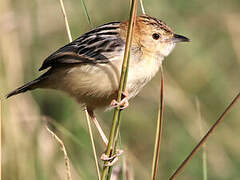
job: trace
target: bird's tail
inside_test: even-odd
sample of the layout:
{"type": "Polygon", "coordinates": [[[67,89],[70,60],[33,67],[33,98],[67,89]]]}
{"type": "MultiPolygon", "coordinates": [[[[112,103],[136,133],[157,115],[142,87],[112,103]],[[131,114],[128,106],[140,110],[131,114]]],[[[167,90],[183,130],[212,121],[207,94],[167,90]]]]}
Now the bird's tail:
{"type": "Polygon", "coordinates": [[[40,87],[44,79],[45,80],[47,78],[46,73],[44,74],[38,78],[34,80],[29,82],[18,88],[6,95],[6,98],[8,98],[14,95],[25,92],[29,90],[33,90],[40,87]]]}

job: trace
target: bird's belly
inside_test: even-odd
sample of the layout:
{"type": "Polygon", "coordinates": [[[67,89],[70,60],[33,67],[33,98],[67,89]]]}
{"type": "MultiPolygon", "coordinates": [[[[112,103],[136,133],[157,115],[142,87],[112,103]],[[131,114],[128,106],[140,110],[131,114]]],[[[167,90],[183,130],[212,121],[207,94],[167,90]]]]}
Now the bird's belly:
{"type": "Polygon", "coordinates": [[[109,105],[112,99],[116,97],[119,81],[119,71],[120,67],[116,64],[115,65],[108,63],[109,64],[86,65],[76,66],[68,68],[55,69],[54,75],[49,78],[51,82],[60,82],[58,83],[52,83],[54,86],[49,85],[50,88],[57,89],[61,90],[67,93],[76,98],[78,102],[85,104],[89,106],[94,106],[93,108],[99,107],[103,107],[109,105]]]}

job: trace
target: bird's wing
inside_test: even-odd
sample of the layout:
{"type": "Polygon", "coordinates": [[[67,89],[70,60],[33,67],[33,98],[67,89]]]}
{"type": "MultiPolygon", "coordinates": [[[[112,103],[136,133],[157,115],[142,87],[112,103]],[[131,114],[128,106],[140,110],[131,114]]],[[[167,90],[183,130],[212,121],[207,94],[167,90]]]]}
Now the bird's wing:
{"type": "Polygon", "coordinates": [[[45,69],[49,67],[62,65],[67,64],[86,64],[107,63],[110,61],[109,57],[111,57],[113,51],[115,52],[119,52],[123,50],[125,45],[124,41],[120,38],[120,34],[119,22],[113,22],[111,23],[105,24],[94,29],[86,33],[70,43],[62,47],[45,59],[40,69],[40,71],[45,69]]]}

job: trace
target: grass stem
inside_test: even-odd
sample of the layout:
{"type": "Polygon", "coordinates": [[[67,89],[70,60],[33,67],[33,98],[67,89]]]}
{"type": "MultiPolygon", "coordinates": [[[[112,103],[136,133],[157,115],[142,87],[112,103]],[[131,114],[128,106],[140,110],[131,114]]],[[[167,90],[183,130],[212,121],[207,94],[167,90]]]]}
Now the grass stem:
{"type": "Polygon", "coordinates": [[[240,97],[240,91],[238,94],[233,100],[230,104],[220,116],[216,122],[215,122],[206,134],[195,147],[192,151],[182,163],[178,168],[173,174],[170,178],[170,180],[174,180],[183,170],[184,168],[187,164],[199,150],[207,140],[210,135],[212,135],[212,134],[216,128],[223,120],[233,107],[235,103],[236,104],[239,101],[240,97]]]}
{"type": "Polygon", "coordinates": [[[207,180],[208,179],[207,172],[207,157],[206,144],[204,144],[202,148],[203,152],[202,153],[202,161],[203,175],[203,180],[207,180]]]}
{"type": "Polygon", "coordinates": [[[91,127],[89,115],[86,109],[85,113],[86,115],[86,119],[87,123],[90,136],[91,142],[92,147],[95,161],[96,168],[98,179],[99,180],[100,180],[101,176],[100,177],[100,172],[97,158],[95,145],[93,137],[92,129],[91,127]]]}
{"type": "MultiPolygon", "coordinates": [[[[0,148],[2,151],[2,101],[0,98],[0,148]]],[[[0,162],[2,162],[2,153],[0,153],[0,162]]],[[[0,167],[0,174],[2,174],[1,169],[0,167]]],[[[0,179],[1,180],[1,177],[0,179]]]]}
{"type": "Polygon", "coordinates": [[[67,32],[68,37],[70,42],[72,41],[72,38],[70,30],[68,21],[65,9],[63,2],[63,0],[60,0],[61,8],[64,19],[67,32]]]}
{"type": "Polygon", "coordinates": [[[62,152],[63,150],[65,162],[66,168],[66,180],[72,180],[70,168],[70,163],[69,158],[67,154],[67,152],[64,144],[62,140],[52,131],[46,126],[47,131],[51,134],[56,141],[60,144],[61,148],[62,152]]]}
{"type": "Polygon", "coordinates": [[[143,4],[143,0],[140,0],[140,4],[141,8],[143,14],[146,14],[144,8],[143,4]]]}
{"type": "MultiPolygon", "coordinates": [[[[137,10],[137,0],[133,0],[131,5],[130,18],[128,26],[128,29],[125,48],[121,74],[119,86],[118,95],[117,101],[120,102],[122,98],[122,95],[126,88],[128,69],[129,62],[130,56],[130,50],[133,34],[133,30],[136,18],[137,10]]],[[[115,152],[116,143],[119,130],[121,115],[121,111],[119,106],[114,109],[114,113],[112,126],[109,138],[109,142],[107,147],[106,154],[109,157],[111,157],[112,153],[115,152]]],[[[107,167],[106,165],[107,161],[106,163],[105,161],[102,174],[102,180],[109,179],[111,178],[112,167],[107,167]]]]}
{"type": "MultiPolygon", "coordinates": [[[[203,144],[202,149],[202,166],[203,180],[207,180],[207,159],[206,144],[203,144]]],[[[201,138],[204,134],[203,133],[203,119],[201,115],[200,103],[198,98],[196,98],[196,107],[197,113],[199,118],[198,119],[199,123],[200,135],[201,138]]]]}
{"type": "Polygon", "coordinates": [[[160,67],[161,73],[161,84],[160,95],[160,99],[158,113],[157,126],[155,138],[154,152],[153,156],[152,173],[151,178],[152,180],[156,180],[158,167],[159,159],[160,150],[161,144],[162,134],[163,122],[163,118],[164,100],[164,75],[162,66],[160,67]]]}
{"type": "Polygon", "coordinates": [[[93,26],[93,25],[88,12],[86,5],[84,0],[81,0],[82,6],[85,14],[88,20],[88,24],[89,23],[92,28],[93,26]]]}

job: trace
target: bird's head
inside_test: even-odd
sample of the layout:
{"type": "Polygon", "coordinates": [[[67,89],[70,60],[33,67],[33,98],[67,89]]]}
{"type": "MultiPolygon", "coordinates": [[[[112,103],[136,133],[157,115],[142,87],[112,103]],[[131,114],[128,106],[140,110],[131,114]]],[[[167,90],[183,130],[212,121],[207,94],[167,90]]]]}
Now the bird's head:
{"type": "MultiPolygon", "coordinates": [[[[158,19],[151,17],[147,15],[141,15],[136,18],[136,23],[134,31],[133,42],[132,46],[138,46],[151,53],[153,53],[162,56],[168,56],[175,46],[176,43],[181,42],[187,42],[191,41],[187,38],[183,36],[174,33],[173,30],[162,21],[158,19]]],[[[124,23],[127,25],[128,23],[129,22],[124,23]]]]}

